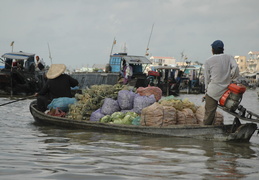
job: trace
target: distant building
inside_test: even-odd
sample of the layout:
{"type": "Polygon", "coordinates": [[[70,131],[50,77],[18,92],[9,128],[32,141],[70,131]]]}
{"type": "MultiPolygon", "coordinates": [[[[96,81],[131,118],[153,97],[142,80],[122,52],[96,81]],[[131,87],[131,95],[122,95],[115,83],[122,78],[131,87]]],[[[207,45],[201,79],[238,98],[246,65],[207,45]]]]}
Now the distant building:
{"type": "Polygon", "coordinates": [[[246,56],[236,56],[234,57],[238,65],[240,72],[244,72],[247,71],[247,65],[246,56]]]}
{"type": "Polygon", "coordinates": [[[247,54],[250,56],[248,60],[247,61],[247,67],[248,71],[253,72],[259,72],[259,51],[251,51],[247,54]]]}
{"type": "Polygon", "coordinates": [[[248,58],[245,56],[236,56],[234,57],[238,65],[240,71],[240,75],[245,78],[246,82],[248,83],[249,87],[253,87],[258,86],[259,82],[259,51],[252,51],[248,52],[249,57],[248,58]]]}
{"type": "Polygon", "coordinates": [[[183,62],[176,62],[176,64],[178,67],[187,66],[193,65],[195,64],[190,61],[185,61],[183,62]]]}
{"type": "Polygon", "coordinates": [[[95,64],[91,67],[94,69],[96,69],[100,70],[105,71],[105,69],[106,65],[104,64],[95,64]]]}
{"type": "Polygon", "coordinates": [[[152,65],[156,66],[160,65],[175,66],[176,64],[176,59],[173,57],[168,57],[156,56],[152,56],[151,55],[150,60],[152,63],[152,65]]]}
{"type": "Polygon", "coordinates": [[[93,68],[86,67],[82,67],[78,69],[75,69],[75,72],[93,72],[93,68]]]}
{"type": "Polygon", "coordinates": [[[245,72],[254,73],[259,72],[259,51],[257,52],[253,52],[251,51],[248,53],[249,57],[248,59],[246,56],[236,56],[234,57],[239,67],[240,71],[241,72],[245,72]]]}

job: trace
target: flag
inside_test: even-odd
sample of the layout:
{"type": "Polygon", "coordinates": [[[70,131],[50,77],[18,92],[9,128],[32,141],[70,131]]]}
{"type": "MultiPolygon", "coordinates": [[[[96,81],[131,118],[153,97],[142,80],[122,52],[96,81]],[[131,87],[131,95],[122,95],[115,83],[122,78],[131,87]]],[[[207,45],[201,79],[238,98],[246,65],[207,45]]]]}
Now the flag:
{"type": "Polygon", "coordinates": [[[13,40],[10,45],[11,46],[13,46],[14,42],[13,40]]]}
{"type": "Polygon", "coordinates": [[[116,40],[114,40],[113,44],[116,44],[116,40]]]}

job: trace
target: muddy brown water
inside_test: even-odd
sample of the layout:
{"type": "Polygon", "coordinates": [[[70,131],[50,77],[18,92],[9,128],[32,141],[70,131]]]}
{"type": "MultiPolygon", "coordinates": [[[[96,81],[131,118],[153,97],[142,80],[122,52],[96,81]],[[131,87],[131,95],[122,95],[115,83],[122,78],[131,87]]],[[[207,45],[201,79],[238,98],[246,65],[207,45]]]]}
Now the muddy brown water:
{"type": "MultiPolygon", "coordinates": [[[[29,111],[29,103],[33,100],[25,100],[0,107],[1,111],[0,132],[0,179],[7,180],[19,179],[34,180],[40,179],[57,180],[79,180],[84,179],[113,180],[134,179],[138,180],[151,179],[157,180],[172,179],[258,179],[259,175],[259,137],[256,132],[252,137],[249,143],[231,143],[180,138],[164,137],[154,137],[139,135],[133,135],[109,133],[105,133],[92,131],[65,129],[54,126],[46,126],[35,124],[33,119],[29,111]]],[[[245,93],[241,104],[248,109],[259,114],[259,101],[255,90],[249,90],[245,93]]],[[[187,98],[198,105],[203,103],[201,101],[203,95],[181,95],[181,98],[187,98]]],[[[231,123],[233,119],[232,116],[224,113],[225,123],[231,123]]],[[[0,98],[0,105],[11,100],[4,98],[0,98]]]]}

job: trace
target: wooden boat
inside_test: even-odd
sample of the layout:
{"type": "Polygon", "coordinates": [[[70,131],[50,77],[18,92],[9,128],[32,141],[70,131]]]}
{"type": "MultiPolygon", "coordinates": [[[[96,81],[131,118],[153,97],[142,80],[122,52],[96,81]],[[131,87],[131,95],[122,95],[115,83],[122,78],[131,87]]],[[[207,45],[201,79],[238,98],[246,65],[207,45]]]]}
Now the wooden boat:
{"type": "Polygon", "coordinates": [[[75,72],[71,74],[72,77],[78,80],[79,84],[80,84],[79,88],[82,89],[88,87],[88,88],[93,85],[98,85],[105,84],[114,85],[120,82],[122,83],[122,76],[121,71],[123,68],[123,61],[124,61],[129,64],[132,68],[133,74],[129,83],[130,86],[140,87],[141,86],[146,87],[147,83],[146,74],[144,73],[144,69],[146,69],[147,65],[152,63],[145,56],[141,56],[129,55],[126,53],[120,53],[116,54],[110,55],[110,59],[108,64],[106,65],[105,72],[75,72]]]}
{"type": "Polygon", "coordinates": [[[33,101],[30,105],[30,111],[35,121],[46,124],[55,125],[62,127],[75,128],[82,129],[97,130],[115,132],[123,132],[131,134],[143,134],[150,135],[167,136],[176,137],[191,138],[211,140],[225,141],[248,142],[253,134],[257,128],[257,125],[254,123],[248,123],[241,125],[237,127],[236,124],[223,125],[219,126],[209,125],[177,125],[165,127],[152,127],[146,126],[126,125],[110,124],[106,123],[94,122],[83,120],[81,121],[60,117],[51,116],[37,110],[36,105],[36,101],[33,101]]]}
{"type": "Polygon", "coordinates": [[[4,66],[0,71],[0,95],[29,95],[33,94],[41,89],[44,84],[45,80],[44,79],[44,71],[35,71],[35,67],[34,58],[35,54],[23,52],[19,51],[21,52],[16,52],[6,53],[1,56],[5,59],[0,58],[0,62],[4,64],[4,66]]]}

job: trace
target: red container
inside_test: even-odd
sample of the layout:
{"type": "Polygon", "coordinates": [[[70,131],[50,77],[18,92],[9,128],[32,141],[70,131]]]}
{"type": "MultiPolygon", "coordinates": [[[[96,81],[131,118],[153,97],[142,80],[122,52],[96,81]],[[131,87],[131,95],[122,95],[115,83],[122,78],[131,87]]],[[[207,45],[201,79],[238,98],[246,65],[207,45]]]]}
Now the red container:
{"type": "Polygon", "coordinates": [[[233,83],[229,85],[228,88],[231,92],[238,94],[241,94],[245,92],[246,91],[246,87],[242,85],[238,85],[233,83]]]}
{"type": "Polygon", "coordinates": [[[159,72],[153,71],[148,71],[148,75],[151,76],[160,76],[159,72]]]}

